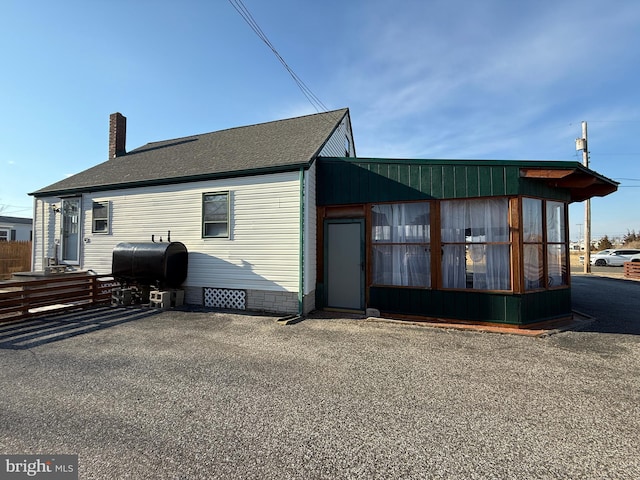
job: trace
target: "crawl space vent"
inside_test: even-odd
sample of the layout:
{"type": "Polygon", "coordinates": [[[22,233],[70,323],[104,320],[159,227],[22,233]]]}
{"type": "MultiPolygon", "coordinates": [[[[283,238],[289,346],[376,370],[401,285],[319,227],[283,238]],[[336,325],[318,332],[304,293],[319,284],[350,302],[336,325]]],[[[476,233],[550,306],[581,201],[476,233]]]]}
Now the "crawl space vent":
{"type": "Polygon", "coordinates": [[[246,291],[242,290],[204,287],[204,306],[209,307],[230,309],[245,310],[246,308],[246,291]]]}

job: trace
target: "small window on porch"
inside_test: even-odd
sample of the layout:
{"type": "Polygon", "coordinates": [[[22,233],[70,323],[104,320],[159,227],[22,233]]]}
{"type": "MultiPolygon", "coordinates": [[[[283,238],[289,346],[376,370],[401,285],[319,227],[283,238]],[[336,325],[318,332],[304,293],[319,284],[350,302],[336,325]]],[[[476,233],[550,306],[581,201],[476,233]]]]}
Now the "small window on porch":
{"type": "Polygon", "coordinates": [[[102,201],[100,202],[93,202],[92,207],[92,233],[109,233],[109,201],[102,201]]]}
{"type": "Polygon", "coordinates": [[[372,206],[372,280],[373,285],[428,287],[431,285],[430,250],[430,205],[426,202],[419,203],[381,204],[372,206]]]}

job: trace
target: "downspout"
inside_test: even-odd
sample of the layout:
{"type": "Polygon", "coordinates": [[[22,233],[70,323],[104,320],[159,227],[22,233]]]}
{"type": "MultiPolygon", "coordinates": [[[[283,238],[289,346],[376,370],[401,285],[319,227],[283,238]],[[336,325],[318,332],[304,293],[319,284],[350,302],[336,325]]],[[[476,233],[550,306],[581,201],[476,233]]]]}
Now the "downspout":
{"type": "MultiPolygon", "coordinates": [[[[45,235],[45,203],[44,198],[41,200],[42,212],[42,229],[40,233],[41,239],[40,237],[41,249],[41,263],[42,271],[46,270],[45,269],[45,253],[46,249],[45,240],[46,236],[45,235]]],[[[35,267],[35,263],[32,265],[35,267]]],[[[35,262],[35,257],[33,261],[35,262]]]]}
{"type": "Polygon", "coordinates": [[[300,167],[299,177],[300,189],[300,230],[299,253],[299,281],[298,304],[298,316],[303,316],[304,283],[304,229],[305,225],[304,218],[305,214],[304,201],[305,200],[304,193],[304,167],[300,167]]]}

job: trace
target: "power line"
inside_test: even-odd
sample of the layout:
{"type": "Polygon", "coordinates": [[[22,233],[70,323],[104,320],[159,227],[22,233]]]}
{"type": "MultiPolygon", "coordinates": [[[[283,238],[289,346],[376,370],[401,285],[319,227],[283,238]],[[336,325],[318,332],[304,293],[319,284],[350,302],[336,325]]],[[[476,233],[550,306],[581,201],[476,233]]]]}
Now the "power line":
{"type": "Polygon", "coordinates": [[[325,112],[329,110],[287,63],[271,42],[255,20],[250,12],[241,0],[229,0],[229,2],[261,40],[267,45],[289,74],[303,94],[318,113],[325,112]]]}

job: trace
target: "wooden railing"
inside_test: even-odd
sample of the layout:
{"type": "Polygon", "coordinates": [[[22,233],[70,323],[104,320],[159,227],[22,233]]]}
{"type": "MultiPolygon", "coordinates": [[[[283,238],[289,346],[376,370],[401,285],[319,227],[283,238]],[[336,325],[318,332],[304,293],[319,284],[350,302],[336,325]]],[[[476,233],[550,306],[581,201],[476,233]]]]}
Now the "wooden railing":
{"type": "Polygon", "coordinates": [[[18,320],[55,311],[107,303],[111,302],[112,289],[119,284],[111,277],[100,277],[95,275],[81,274],[61,274],[57,276],[33,280],[0,282],[0,322],[18,320]]]}
{"type": "Polygon", "coordinates": [[[640,262],[624,262],[624,274],[625,278],[640,279],[640,262]]]}

